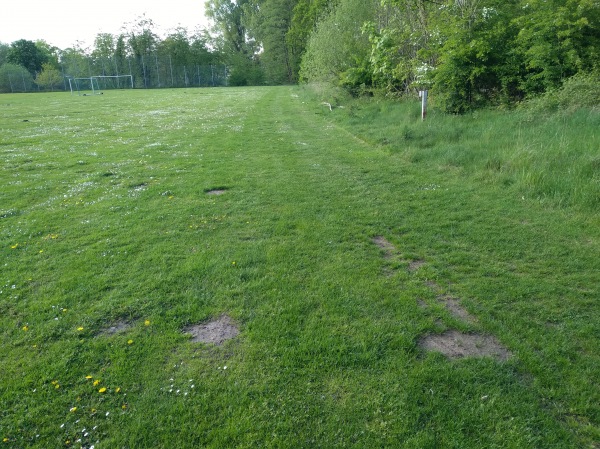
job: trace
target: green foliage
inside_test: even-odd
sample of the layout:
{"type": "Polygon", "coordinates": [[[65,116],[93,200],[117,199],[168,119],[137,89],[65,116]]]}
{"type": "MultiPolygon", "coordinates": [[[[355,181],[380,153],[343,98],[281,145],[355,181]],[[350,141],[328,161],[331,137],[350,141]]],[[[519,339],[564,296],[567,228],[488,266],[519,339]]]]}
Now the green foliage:
{"type": "Polygon", "coordinates": [[[522,89],[529,94],[536,94],[560,86],[563,80],[581,71],[588,71],[600,65],[600,8],[597,2],[590,0],[533,0],[523,5],[521,15],[513,19],[520,31],[514,42],[523,58],[526,69],[526,73],[522,80],[522,89]]]}
{"type": "Polygon", "coordinates": [[[335,31],[319,30],[313,34],[322,33],[322,48],[316,47],[317,39],[304,55],[303,64],[306,79],[317,79],[312,73],[320,73],[320,81],[338,82],[338,73],[344,73],[343,84],[352,90],[361,84],[371,85],[393,95],[410,94],[413,89],[430,88],[432,96],[446,112],[461,113],[487,105],[510,104],[560,86],[564,80],[579,72],[589,72],[600,64],[600,7],[593,0],[537,0],[533,1],[465,0],[443,3],[420,0],[385,0],[363,29],[369,38],[370,50],[368,56],[361,52],[345,53],[335,46],[336,59],[327,54],[327,43],[334,40],[335,31]]]}
{"type": "Polygon", "coordinates": [[[74,48],[70,48],[61,52],[61,62],[65,75],[71,77],[78,77],[91,76],[90,71],[90,61],[83,51],[74,48]]]}
{"type": "Polygon", "coordinates": [[[42,69],[43,63],[48,62],[49,58],[48,54],[38,47],[35,42],[22,39],[12,43],[6,58],[7,62],[25,67],[29,72],[33,76],[42,69]]]}
{"type": "Polygon", "coordinates": [[[206,2],[206,14],[215,22],[214,30],[219,34],[215,41],[224,61],[230,68],[228,83],[233,86],[237,86],[263,84],[264,74],[257,64],[258,43],[250,38],[247,27],[250,20],[253,3],[251,0],[241,0],[236,2],[229,0],[210,0],[206,2]]]}
{"type": "Polygon", "coordinates": [[[248,59],[247,57],[237,54],[239,55],[231,55],[229,59],[231,63],[231,71],[228,80],[228,85],[233,86],[253,86],[265,84],[265,76],[262,68],[257,61],[248,59]]]}
{"type": "Polygon", "coordinates": [[[439,50],[438,65],[434,73],[434,85],[433,94],[439,96],[440,104],[445,111],[453,113],[462,113],[500,99],[503,93],[504,86],[510,83],[503,78],[503,74],[513,75],[519,72],[519,66],[505,66],[510,60],[507,56],[512,49],[509,45],[516,31],[509,24],[511,15],[506,13],[510,6],[509,2],[498,3],[489,1],[486,6],[465,12],[457,8],[449,8],[443,15],[447,27],[443,33],[446,38],[439,50]]]}
{"type": "Polygon", "coordinates": [[[39,86],[45,89],[48,89],[52,91],[57,87],[65,83],[62,74],[58,70],[54,68],[52,64],[43,63],[41,72],[36,76],[35,83],[39,86]]]}
{"type": "Polygon", "coordinates": [[[365,22],[372,20],[378,8],[379,2],[375,0],[340,0],[328,15],[322,18],[309,39],[301,67],[301,79],[310,83],[320,83],[324,82],[336,84],[350,80],[360,81],[365,75],[360,71],[365,65],[370,49],[368,38],[362,31],[362,27],[365,22]]]}
{"type": "Polygon", "coordinates": [[[251,0],[241,0],[237,1],[227,0],[208,0],[206,3],[206,15],[214,21],[216,30],[220,35],[222,39],[220,43],[222,47],[222,51],[228,54],[241,54],[250,57],[254,54],[255,49],[253,43],[246,39],[247,35],[244,20],[244,11],[251,0]]]}
{"type": "Polygon", "coordinates": [[[286,36],[286,40],[290,46],[297,48],[302,49],[301,54],[305,50],[308,39],[313,31],[316,27],[320,18],[324,17],[331,7],[337,3],[337,0],[298,0],[294,9],[291,23],[286,36]]]}
{"type": "Polygon", "coordinates": [[[8,63],[6,63],[0,66],[0,92],[5,93],[12,92],[30,92],[33,88],[33,78],[27,69],[19,65],[8,63]]]}
{"type": "Polygon", "coordinates": [[[10,46],[1,42],[0,43],[0,66],[2,66],[6,61],[7,63],[7,57],[10,50],[10,46]]]}
{"type": "Polygon", "coordinates": [[[563,85],[559,88],[549,90],[542,95],[537,97],[522,104],[522,109],[527,112],[533,117],[541,113],[555,112],[558,111],[570,113],[579,108],[600,108],[600,74],[596,73],[579,73],[564,81],[563,85]]]}
{"type": "Polygon", "coordinates": [[[263,0],[251,2],[254,7],[246,9],[246,23],[251,34],[262,47],[259,57],[261,65],[264,70],[266,80],[270,84],[289,84],[297,81],[299,60],[302,49],[297,47],[293,41],[289,41],[286,37],[290,28],[297,0],[263,0]]]}

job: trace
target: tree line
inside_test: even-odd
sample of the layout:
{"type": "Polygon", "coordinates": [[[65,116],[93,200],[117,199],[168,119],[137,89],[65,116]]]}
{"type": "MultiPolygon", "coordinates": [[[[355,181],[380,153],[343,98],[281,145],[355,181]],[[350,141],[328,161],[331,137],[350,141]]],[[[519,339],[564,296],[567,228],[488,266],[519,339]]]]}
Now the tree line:
{"type": "Polygon", "coordinates": [[[245,61],[246,69],[234,64],[232,74],[238,83],[252,83],[263,80],[269,83],[294,83],[300,81],[342,87],[355,94],[381,92],[387,95],[407,95],[419,89],[432,89],[442,107],[449,112],[460,113],[483,105],[512,103],[558,88],[569,78],[583,74],[600,83],[600,2],[596,0],[228,0],[208,0],[207,9],[220,31],[222,46],[233,60],[245,61]]]}
{"type": "Polygon", "coordinates": [[[18,40],[9,45],[0,43],[0,92],[27,92],[41,90],[69,90],[68,79],[99,76],[132,75],[136,88],[183,87],[202,86],[226,86],[228,74],[223,55],[212,47],[212,37],[204,30],[191,35],[186,28],[177,28],[162,39],[155,31],[155,23],[143,15],[125,31],[118,35],[107,33],[97,34],[92,49],[84,49],[79,46],[63,49],[51,46],[44,41],[18,40]]]}
{"type": "Polygon", "coordinates": [[[75,48],[63,50],[52,48],[43,42],[18,41],[10,45],[0,44],[0,90],[31,89],[35,82],[58,88],[65,76],[87,76],[103,74],[133,74],[138,87],[172,87],[200,85],[255,85],[305,82],[343,88],[355,95],[381,93],[390,96],[408,95],[419,89],[430,89],[446,111],[458,113],[489,104],[509,104],[559,88],[569,78],[583,74],[597,80],[600,69],[600,2],[596,0],[207,0],[206,11],[213,24],[212,29],[191,34],[180,28],[161,40],[154,31],[152,21],[143,17],[121,35],[99,34],[90,52],[75,48]],[[11,73],[9,84],[5,73],[11,73]]]}

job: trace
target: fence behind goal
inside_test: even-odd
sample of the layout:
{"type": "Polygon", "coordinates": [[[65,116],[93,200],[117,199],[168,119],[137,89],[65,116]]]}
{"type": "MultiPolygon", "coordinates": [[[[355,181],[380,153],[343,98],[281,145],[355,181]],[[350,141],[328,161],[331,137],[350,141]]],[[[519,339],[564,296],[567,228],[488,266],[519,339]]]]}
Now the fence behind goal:
{"type": "Polygon", "coordinates": [[[118,89],[130,89],[134,88],[133,79],[133,75],[121,75],[107,76],[101,75],[103,76],[79,77],[68,78],[71,94],[77,93],[79,95],[94,95],[101,94],[103,90],[118,89]]]}

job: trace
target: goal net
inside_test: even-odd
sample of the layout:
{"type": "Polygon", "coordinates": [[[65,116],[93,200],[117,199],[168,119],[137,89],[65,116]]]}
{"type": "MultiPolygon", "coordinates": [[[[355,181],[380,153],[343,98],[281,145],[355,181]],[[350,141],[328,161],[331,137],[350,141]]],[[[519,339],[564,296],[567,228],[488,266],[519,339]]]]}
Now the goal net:
{"type": "Polygon", "coordinates": [[[103,76],[98,76],[75,78],[68,78],[71,94],[77,93],[79,95],[98,95],[103,93],[102,90],[121,89],[133,89],[134,87],[132,75],[123,75],[103,76]]]}

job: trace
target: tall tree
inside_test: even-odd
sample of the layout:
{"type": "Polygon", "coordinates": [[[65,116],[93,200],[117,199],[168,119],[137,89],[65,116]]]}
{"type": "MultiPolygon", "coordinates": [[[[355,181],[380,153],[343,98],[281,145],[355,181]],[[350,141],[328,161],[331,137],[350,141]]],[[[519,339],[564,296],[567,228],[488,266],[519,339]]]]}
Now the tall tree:
{"type": "Polygon", "coordinates": [[[42,69],[43,63],[48,62],[48,55],[32,41],[22,39],[12,43],[7,56],[7,62],[22,66],[28,70],[32,76],[34,75],[42,69]]]}
{"type": "Polygon", "coordinates": [[[261,84],[263,77],[256,56],[259,49],[255,41],[250,39],[246,28],[248,9],[251,5],[251,0],[207,0],[206,5],[206,15],[214,21],[213,29],[219,36],[215,42],[225,61],[231,68],[229,82],[234,85],[261,84]]]}
{"type": "Polygon", "coordinates": [[[600,67],[600,7],[597,0],[532,0],[522,2],[519,15],[515,17],[514,22],[519,29],[515,44],[523,58],[527,72],[522,84],[523,89],[529,93],[537,93],[560,85],[565,78],[572,76],[580,71],[586,71],[600,67]]]}
{"type": "Polygon", "coordinates": [[[333,7],[337,4],[337,0],[297,0],[296,4],[293,11],[293,15],[289,29],[286,38],[289,44],[293,46],[301,49],[303,53],[310,35],[315,29],[319,20],[333,7]]]}
{"type": "Polygon", "coordinates": [[[60,64],[63,70],[64,75],[68,77],[87,77],[92,76],[90,72],[90,64],[88,56],[85,53],[83,49],[70,47],[62,51],[60,55],[60,64]]]}
{"type": "Polygon", "coordinates": [[[245,9],[251,0],[208,0],[206,3],[206,13],[208,17],[214,21],[215,25],[214,29],[221,35],[223,50],[228,53],[240,54],[250,57],[254,54],[254,46],[247,39],[247,32],[243,18],[245,9]]]}
{"type": "MultiPolygon", "coordinates": [[[[0,70],[7,61],[8,54],[10,50],[10,45],[0,42],[0,70]]],[[[5,80],[7,88],[3,88],[3,81],[4,80],[0,79],[0,92],[11,92],[10,83],[6,75],[4,75],[5,80]]]]}
{"type": "Polygon", "coordinates": [[[251,13],[246,15],[246,21],[250,32],[260,45],[262,50],[260,56],[261,63],[265,71],[267,81],[271,84],[291,83],[297,81],[301,51],[297,41],[287,39],[294,14],[294,10],[298,0],[253,0],[251,8],[246,9],[251,13]]]}
{"type": "Polygon", "coordinates": [[[116,43],[115,37],[109,33],[100,33],[96,35],[94,42],[94,48],[91,54],[94,64],[94,75],[116,75],[117,70],[115,57],[116,43]]]}
{"type": "Polygon", "coordinates": [[[188,81],[187,72],[184,67],[189,64],[191,60],[190,44],[187,29],[180,27],[173,31],[163,40],[158,43],[157,48],[158,55],[160,56],[166,69],[164,77],[168,80],[167,85],[173,86],[180,85],[187,85],[188,81]]]}
{"type": "Polygon", "coordinates": [[[128,43],[135,61],[136,78],[142,82],[138,82],[138,87],[144,87],[148,88],[153,86],[153,79],[156,79],[156,85],[160,86],[160,82],[156,58],[156,49],[158,41],[158,37],[154,30],[154,22],[144,15],[137,19],[132,28],[128,33],[128,43]]]}
{"type": "Polygon", "coordinates": [[[50,44],[43,40],[36,40],[35,44],[39,51],[45,56],[46,62],[52,64],[55,68],[59,68],[59,57],[60,49],[57,47],[50,44]]]}
{"type": "Polygon", "coordinates": [[[439,55],[434,73],[434,89],[439,97],[442,107],[448,112],[461,113],[480,106],[505,99],[514,85],[513,80],[522,73],[520,61],[510,57],[517,30],[510,22],[517,7],[517,0],[466,0],[452,8],[448,8],[440,18],[439,28],[443,37],[443,43],[437,50],[439,55]]]}
{"type": "Polygon", "coordinates": [[[7,60],[7,57],[10,50],[10,45],[6,44],[0,42],[0,66],[4,64],[7,60]]]}
{"type": "Polygon", "coordinates": [[[309,38],[306,51],[302,59],[301,70],[300,74],[302,79],[309,82],[339,84],[349,77],[361,77],[366,71],[364,67],[368,60],[370,49],[369,37],[361,31],[365,22],[374,21],[381,4],[379,0],[340,0],[338,4],[324,17],[318,23],[316,29],[309,38]]]}

